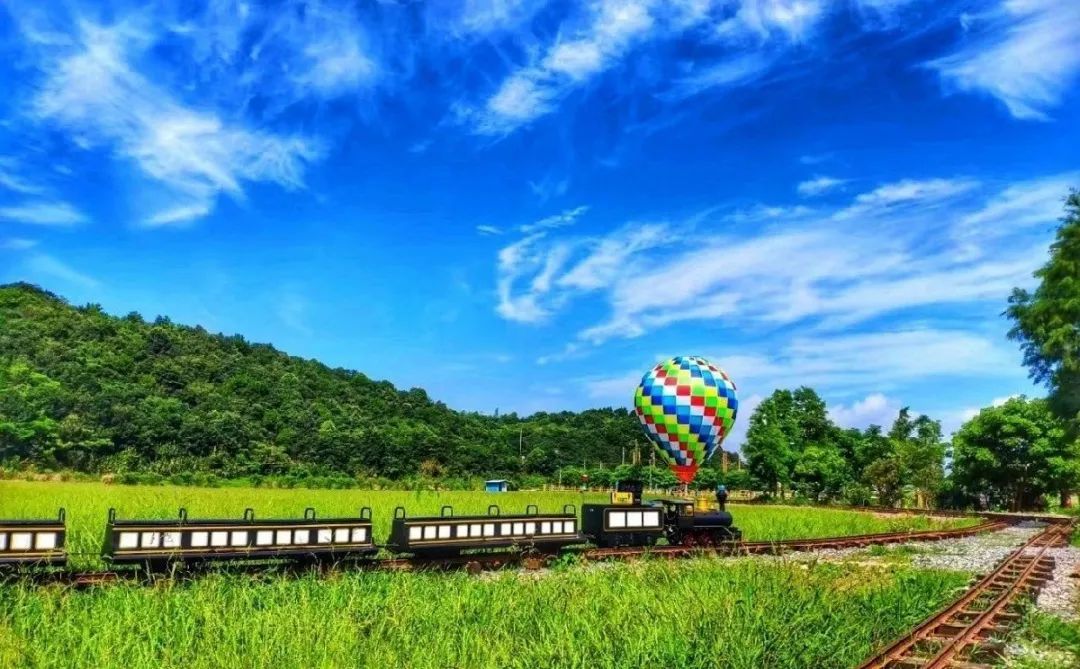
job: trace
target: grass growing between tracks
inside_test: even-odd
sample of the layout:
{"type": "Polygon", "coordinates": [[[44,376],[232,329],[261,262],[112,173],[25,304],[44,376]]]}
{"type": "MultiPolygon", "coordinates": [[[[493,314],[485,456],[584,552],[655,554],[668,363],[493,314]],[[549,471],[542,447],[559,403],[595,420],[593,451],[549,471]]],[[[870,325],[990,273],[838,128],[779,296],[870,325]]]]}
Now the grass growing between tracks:
{"type": "MultiPolygon", "coordinates": [[[[536,503],[542,512],[557,512],[565,505],[607,501],[607,495],[552,492],[518,492],[495,494],[480,492],[429,492],[239,488],[205,488],[166,486],[129,486],[82,483],[0,481],[0,518],[54,517],[61,505],[68,511],[68,548],[74,568],[93,568],[102,566],[98,557],[109,507],[116,507],[121,518],[175,518],[179,507],[187,507],[191,518],[239,518],[247,506],[255,509],[257,518],[299,518],[307,507],[315,507],[320,517],[355,516],[362,505],[372,507],[375,538],[381,542],[388,536],[394,507],[403,505],[410,515],[437,515],[443,505],[451,505],[457,515],[486,513],[489,504],[498,504],[504,514],[524,512],[526,504],[536,503]]],[[[747,541],[766,541],[957,527],[977,524],[977,519],[961,518],[938,519],[921,516],[874,514],[841,510],[801,507],[734,505],[729,506],[747,541]]]]}
{"type": "Polygon", "coordinates": [[[1033,611],[1027,616],[1023,627],[1013,640],[1011,645],[1014,650],[1005,665],[1010,669],[1061,669],[1075,667],[1080,667],[1080,622],[1063,620],[1053,615],[1033,611]]]}
{"type": "Polygon", "coordinates": [[[155,588],[121,585],[80,592],[16,585],[0,587],[0,667],[98,667],[206,669],[220,667],[532,668],[537,667],[625,668],[652,667],[775,669],[854,667],[874,649],[902,633],[951,598],[966,584],[965,574],[907,569],[860,569],[834,564],[703,558],[683,561],[646,560],[634,563],[567,567],[541,574],[506,572],[480,578],[461,574],[342,573],[333,578],[268,576],[257,580],[223,573],[188,583],[167,583],[155,588]]]}

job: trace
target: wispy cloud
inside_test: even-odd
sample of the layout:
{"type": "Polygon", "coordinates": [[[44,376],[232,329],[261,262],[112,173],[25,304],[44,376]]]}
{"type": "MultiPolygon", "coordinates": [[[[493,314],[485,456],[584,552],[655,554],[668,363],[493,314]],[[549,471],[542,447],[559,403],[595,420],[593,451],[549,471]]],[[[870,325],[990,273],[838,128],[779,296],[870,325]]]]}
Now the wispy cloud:
{"type": "Polygon", "coordinates": [[[590,207],[583,205],[575,208],[566,210],[558,214],[547,217],[530,224],[526,224],[519,227],[519,231],[525,234],[529,234],[543,230],[568,226],[574,224],[578,218],[587,212],[590,207]]]}
{"type": "Polygon", "coordinates": [[[674,40],[690,32],[707,43],[722,43],[726,48],[723,57],[682,63],[690,69],[670,78],[671,86],[655,92],[661,99],[678,100],[712,89],[737,86],[753,82],[769,71],[788,46],[800,43],[811,34],[831,4],[823,0],[743,0],[736,2],[713,2],[709,0],[601,0],[563,22],[553,41],[543,47],[529,49],[527,63],[511,71],[488,97],[478,104],[461,104],[455,109],[457,117],[482,135],[504,136],[556,110],[569,94],[616,67],[647,45],[674,40]]]}
{"type": "Polygon", "coordinates": [[[852,205],[837,213],[836,219],[847,219],[870,214],[893,213],[900,208],[911,205],[924,209],[935,204],[948,201],[956,196],[973,190],[979,185],[977,181],[965,178],[936,178],[923,180],[907,179],[882,185],[871,191],[857,195],[852,205]]]}
{"type": "Polygon", "coordinates": [[[0,249],[18,251],[28,250],[37,246],[38,242],[34,240],[22,238],[10,238],[8,239],[0,240],[0,249]]]}
{"type": "Polygon", "coordinates": [[[56,226],[70,226],[85,222],[89,219],[80,211],[68,203],[60,201],[34,201],[14,206],[0,208],[0,220],[33,225],[56,226]]]}
{"type": "Polygon", "coordinates": [[[242,123],[226,120],[213,112],[191,109],[175,99],[170,92],[142,74],[132,63],[133,56],[153,46],[155,36],[130,23],[103,26],[83,22],[71,48],[57,49],[54,57],[43,65],[45,76],[30,114],[36,121],[54,126],[84,146],[106,145],[135,164],[146,177],[169,188],[174,204],[145,218],[152,226],[192,219],[211,210],[219,193],[243,198],[243,182],[273,182],[291,189],[302,188],[305,167],[320,156],[319,142],[299,135],[274,133],[247,127],[242,123]]]}
{"type": "Polygon", "coordinates": [[[549,174],[537,181],[529,181],[528,184],[530,190],[542,203],[554,198],[564,195],[568,190],[570,182],[569,178],[558,178],[549,174]]]}
{"type": "Polygon", "coordinates": [[[667,99],[681,99],[719,88],[733,87],[748,83],[762,76],[774,63],[774,59],[762,53],[750,53],[736,56],[702,68],[690,76],[676,80],[672,89],[661,96],[667,99]]]}
{"type": "Polygon", "coordinates": [[[597,74],[609,68],[622,57],[634,42],[648,34],[654,26],[654,19],[650,12],[650,2],[642,0],[601,0],[589,10],[589,15],[571,20],[579,26],[560,33],[556,41],[531,64],[511,73],[481,107],[464,107],[459,110],[462,118],[472,123],[477,133],[489,135],[503,135],[551,111],[562,97],[597,74]]]}
{"type": "Polygon", "coordinates": [[[198,202],[160,211],[146,219],[145,224],[149,227],[156,227],[178,225],[182,225],[201,218],[209,214],[211,210],[211,204],[207,202],[198,202]]]}
{"type": "Polygon", "coordinates": [[[817,176],[812,179],[801,182],[798,184],[796,189],[799,194],[805,197],[814,197],[835,189],[848,181],[848,180],[825,176],[817,176]]]}
{"type": "Polygon", "coordinates": [[[819,209],[766,206],[724,214],[718,211],[691,227],[633,223],[601,237],[553,238],[538,232],[503,249],[499,264],[499,314],[516,321],[537,322],[564,308],[586,293],[600,293],[609,304],[610,316],[581,330],[571,342],[599,344],[614,338],[634,338],[683,321],[712,322],[741,327],[775,327],[800,323],[822,330],[847,328],[885,315],[934,306],[966,307],[1004,299],[1013,286],[1024,284],[1045,254],[1045,239],[1009,239],[1005,244],[986,237],[979,253],[970,253],[965,235],[972,225],[998,209],[1022,220],[1045,220],[1048,235],[1056,215],[1026,192],[1061,186],[1066,176],[1038,180],[1030,187],[1014,184],[996,188],[966,178],[895,181],[856,195],[846,204],[819,209]],[[744,225],[768,225],[751,234],[700,235],[716,218],[744,225]],[[1039,211],[1023,208],[1024,201],[1039,211]]]}
{"type": "Polygon", "coordinates": [[[35,196],[44,194],[46,189],[20,174],[20,167],[19,163],[12,159],[7,157],[0,157],[0,189],[5,189],[19,194],[35,196]]]}
{"type": "Polygon", "coordinates": [[[440,3],[429,3],[426,7],[426,19],[432,30],[450,35],[455,38],[472,40],[488,37],[494,34],[511,30],[519,27],[531,19],[547,4],[547,0],[463,0],[462,2],[440,3]]]}
{"type": "Polygon", "coordinates": [[[1080,4],[1069,0],[1008,0],[1000,3],[999,8],[988,13],[966,18],[972,34],[968,43],[952,54],[930,62],[928,66],[938,71],[945,85],[963,91],[980,91],[998,98],[1015,118],[1029,120],[1047,120],[1052,109],[1058,105],[1065,91],[1080,71],[1080,4]]]}
{"type": "Polygon", "coordinates": [[[799,157],[799,161],[801,164],[808,165],[817,165],[828,161],[832,159],[834,155],[831,151],[826,153],[814,154],[805,154],[799,157]]]}
{"type": "Polygon", "coordinates": [[[502,234],[503,230],[497,226],[487,225],[477,225],[476,228],[477,232],[483,235],[493,236],[502,234]]]}
{"type": "MultiPolygon", "coordinates": [[[[498,314],[509,320],[527,323],[541,322],[564,305],[572,296],[609,286],[614,277],[624,270],[624,263],[636,253],[668,242],[664,226],[657,224],[628,225],[603,238],[584,236],[553,240],[548,237],[551,230],[571,224],[586,208],[580,207],[521,228],[527,236],[503,248],[499,253],[497,271],[498,314]]],[[[555,360],[556,356],[544,356],[544,362],[555,360]]]]}
{"type": "Polygon", "coordinates": [[[51,255],[38,252],[27,259],[24,266],[26,271],[32,276],[39,276],[49,279],[55,279],[84,288],[97,288],[102,284],[95,278],[77,270],[68,264],[51,255]]]}

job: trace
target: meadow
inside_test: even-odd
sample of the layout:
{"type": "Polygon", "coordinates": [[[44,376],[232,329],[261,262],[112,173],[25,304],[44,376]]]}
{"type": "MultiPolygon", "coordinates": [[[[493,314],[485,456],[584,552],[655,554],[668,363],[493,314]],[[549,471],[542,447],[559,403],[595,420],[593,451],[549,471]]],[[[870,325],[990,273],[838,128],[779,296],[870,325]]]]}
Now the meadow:
{"type": "Polygon", "coordinates": [[[120,585],[79,592],[19,585],[0,586],[0,667],[123,667],[133,669],[279,667],[478,668],[610,668],[656,667],[758,669],[849,668],[947,601],[963,588],[968,577],[963,573],[769,560],[700,558],[688,560],[562,566],[547,572],[504,572],[477,577],[462,574],[343,572],[331,577],[266,575],[259,579],[222,572],[189,582],[165,582],[156,587],[120,585]]]}
{"type": "MultiPolygon", "coordinates": [[[[498,504],[504,513],[523,513],[527,504],[537,504],[541,511],[560,511],[564,505],[607,501],[606,494],[528,491],[493,494],[483,492],[334,490],[239,488],[205,488],[170,486],[128,486],[91,483],[0,481],[0,518],[54,517],[59,507],[67,509],[68,546],[72,567],[97,567],[108,509],[115,506],[119,518],[175,518],[180,507],[185,507],[192,518],[240,518],[247,507],[254,508],[257,518],[302,518],[305,507],[313,507],[321,517],[355,516],[362,505],[372,507],[375,537],[380,541],[388,536],[394,507],[404,506],[410,515],[437,515],[443,505],[451,505],[457,515],[486,513],[489,504],[498,504]]],[[[728,505],[747,541],[768,541],[961,526],[977,523],[976,519],[896,515],[877,515],[852,511],[801,507],[750,505],[728,505]]]]}

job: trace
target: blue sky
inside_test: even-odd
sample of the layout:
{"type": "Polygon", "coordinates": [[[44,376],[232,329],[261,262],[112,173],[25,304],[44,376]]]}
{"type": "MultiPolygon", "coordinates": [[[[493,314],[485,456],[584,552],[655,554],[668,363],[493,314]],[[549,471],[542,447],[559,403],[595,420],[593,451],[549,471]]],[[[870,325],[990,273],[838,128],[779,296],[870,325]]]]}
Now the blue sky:
{"type": "Polygon", "coordinates": [[[1033,393],[1001,315],[1008,293],[1043,262],[1067,189],[1080,184],[1080,5],[1070,0],[632,0],[586,3],[474,0],[447,2],[6,2],[0,15],[0,281],[31,280],[78,303],[95,302],[116,315],[134,310],[274,344],[282,350],[426,390],[455,409],[528,412],[628,404],[643,370],[669,354],[700,354],[723,366],[740,386],[743,430],[751,408],[776,387],[814,386],[845,426],[887,421],[903,404],[931,414],[952,430],[976,408],[1016,393],[1033,393]]]}

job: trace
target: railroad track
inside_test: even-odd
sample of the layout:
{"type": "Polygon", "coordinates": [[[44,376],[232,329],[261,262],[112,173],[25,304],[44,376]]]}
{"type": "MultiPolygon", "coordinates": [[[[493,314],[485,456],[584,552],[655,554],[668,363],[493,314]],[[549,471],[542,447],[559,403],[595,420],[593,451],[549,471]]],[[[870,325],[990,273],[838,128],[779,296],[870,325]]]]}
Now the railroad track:
{"type": "MultiPolygon", "coordinates": [[[[237,563],[226,565],[200,567],[191,564],[171,571],[151,572],[137,568],[108,571],[79,571],[57,570],[22,574],[15,572],[10,578],[27,580],[40,585],[56,585],[80,588],[103,586],[121,582],[140,582],[150,584],[164,580],[194,578],[209,572],[247,573],[259,575],[311,573],[313,571],[327,573],[342,569],[390,571],[452,570],[463,569],[474,573],[513,565],[537,570],[550,563],[555,556],[504,552],[466,554],[434,558],[390,558],[360,559],[339,563],[237,563]]],[[[587,560],[632,559],[644,556],[675,558],[705,555],[757,555],[828,549],[850,548],[918,541],[932,541],[969,536],[1002,529],[1008,524],[1000,520],[989,520],[974,526],[945,530],[910,531],[809,539],[801,539],[767,542],[737,542],[725,545],[696,547],[670,546],[603,548],[572,550],[568,553],[587,560]]]]}
{"type": "Polygon", "coordinates": [[[601,559],[609,557],[629,557],[645,554],[664,556],[678,556],[699,554],[704,550],[726,554],[747,555],[776,554],[824,549],[841,549],[917,541],[932,541],[969,536],[984,532],[1000,530],[1007,526],[1006,522],[994,520],[969,527],[947,530],[909,531],[810,539],[800,539],[769,542],[739,542],[717,547],[649,547],[594,549],[585,552],[584,557],[591,559],[601,559]]]}
{"type": "Polygon", "coordinates": [[[1003,637],[1022,616],[1016,608],[1027,598],[1036,594],[1051,577],[1054,567],[1054,558],[1047,553],[1050,548],[1065,545],[1074,525],[1069,522],[1052,524],[1009,555],[989,574],[982,579],[957,600],[922,623],[906,635],[862,664],[859,669],[988,669],[1004,650],[1003,637]]]}

